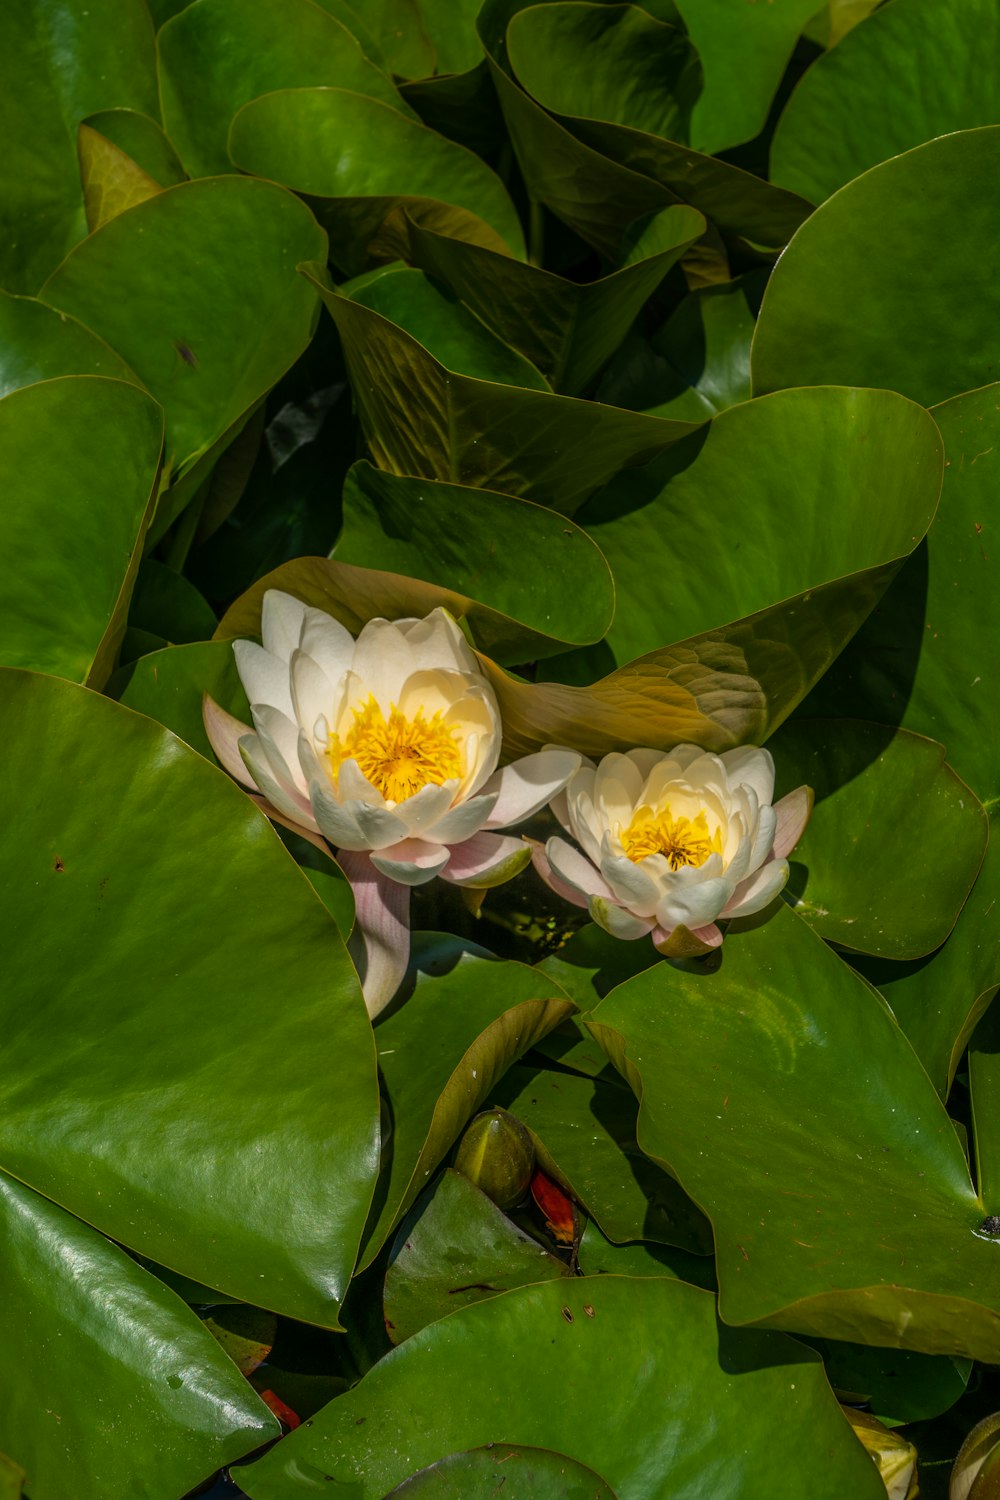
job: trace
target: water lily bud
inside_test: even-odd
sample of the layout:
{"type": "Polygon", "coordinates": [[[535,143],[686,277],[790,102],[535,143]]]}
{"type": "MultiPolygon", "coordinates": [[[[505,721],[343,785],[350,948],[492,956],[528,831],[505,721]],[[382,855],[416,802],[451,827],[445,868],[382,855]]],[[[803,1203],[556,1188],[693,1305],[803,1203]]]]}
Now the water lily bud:
{"type": "Polygon", "coordinates": [[[887,1428],[872,1415],[844,1407],[844,1413],[856,1435],[876,1464],[890,1500],[914,1500],[918,1493],[916,1466],[917,1449],[898,1433],[887,1428]]]}
{"type": "Polygon", "coordinates": [[[529,1132],[517,1118],[501,1107],[478,1114],[469,1125],[461,1141],[454,1167],[476,1186],[502,1210],[510,1209],[524,1196],[530,1182],[534,1166],[534,1146],[529,1132]]]}
{"type": "Polygon", "coordinates": [[[965,1440],[957,1456],[949,1483],[948,1500],[993,1500],[1000,1495],[1000,1412],[987,1417],[975,1426],[965,1440]]]}

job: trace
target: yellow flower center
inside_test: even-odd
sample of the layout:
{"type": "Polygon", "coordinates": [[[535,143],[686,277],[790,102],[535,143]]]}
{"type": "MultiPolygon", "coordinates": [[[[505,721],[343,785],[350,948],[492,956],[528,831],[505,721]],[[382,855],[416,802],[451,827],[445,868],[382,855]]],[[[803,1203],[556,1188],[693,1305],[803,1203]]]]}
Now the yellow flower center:
{"type": "Polygon", "coordinates": [[[693,820],[683,816],[674,817],[668,807],[654,812],[647,808],[640,809],[621,835],[622,846],[628,858],[636,863],[657,853],[665,856],[672,870],[688,865],[698,867],[704,864],[712,853],[722,853],[722,835],[720,826],[710,835],[705,811],[700,812],[693,820]]]}
{"type": "Polygon", "coordinates": [[[354,759],[370,783],[379,789],[389,802],[403,802],[428,784],[442,785],[447,780],[462,776],[461,749],[453,730],[443,723],[440,710],[427,720],[421,709],[410,719],[392,705],[387,719],[371,694],[366,704],[354,710],[355,722],[345,736],[332,736],[327,751],[335,774],[345,760],[354,759]]]}

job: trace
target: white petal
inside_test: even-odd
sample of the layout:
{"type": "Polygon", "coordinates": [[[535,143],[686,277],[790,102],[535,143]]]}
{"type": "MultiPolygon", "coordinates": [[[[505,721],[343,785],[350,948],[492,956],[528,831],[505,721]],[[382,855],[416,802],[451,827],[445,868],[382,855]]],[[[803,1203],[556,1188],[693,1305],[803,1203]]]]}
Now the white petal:
{"type": "Polygon", "coordinates": [[[238,671],[249,702],[260,704],[269,703],[291,718],[295,717],[291,694],[288,664],[255,643],[247,640],[237,640],[232,644],[238,671]]]}
{"type": "Polygon", "coordinates": [[[416,658],[405,636],[395,624],[383,619],[373,619],[364,626],[355,644],[352,669],[365,684],[366,691],[374,696],[384,714],[388,715],[393,704],[398,702],[404,682],[423,665],[416,658]]]}
{"type": "Polygon", "coordinates": [[[813,792],[810,787],[801,786],[775,803],[776,825],[773,847],[774,858],[782,859],[792,852],[799,841],[810,816],[813,803],[813,792]]]}
{"type": "Polygon", "coordinates": [[[422,666],[437,667],[482,676],[478,660],[452,616],[443,607],[438,607],[424,619],[407,622],[402,630],[422,666]]]}
{"type": "Polygon", "coordinates": [[[389,878],[410,886],[422,885],[433,879],[448,862],[450,851],[440,845],[417,839],[405,839],[394,845],[371,854],[371,861],[374,867],[389,878]]]}
{"type": "Polygon", "coordinates": [[[638,771],[643,785],[653,769],[661,761],[665,759],[664,752],[649,748],[637,748],[627,752],[628,759],[634,764],[638,771]]]}
{"type": "Polygon", "coordinates": [[[202,705],[204,727],[212,748],[225,770],[246,788],[255,788],[256,784],[250,776],[239,752],[238,745],[240,739],[249,733],[249,727],[224,710],[208,696],[204,695],[202,705]]]}
{"type": "Polygon", "coordinates": [[[549,839],[545,847],[546,858],[555,876],[585,897],[597,896],[607,900],[613,900],[613,893],[595,866],[578,850],[564,840],[556,837],[549,839]]]}
{"type": "Polygon", "coordinates": [[[581,758],[577,752],[560,749],[548,749],[531,754],[495,772],[482,789],[485,794],[497,793],[497,799],[487,826],[491,828],[506,827],[531,817],[549,802],[566,784],[579,767],[581,758]]]}
{"type": "Polygon", "coordinates": [[[642,917],[650,917],[654,914],[661,893],[658,883],[638,864],[623,855],[606,854],[601,863],[601,872],[617,899],[633,913],[642,917]]]}
{"type": "Polygon", "coordinates": [[[601,812],[605,827],[628,824],[642,793],[643,779],[638,767],[630,757],[622,754],[612,753],[603,758],[597,768],[592,796],[595,805],[601,812]]]}
{"type": "Polygon", "coordinates": [[[753,845],[748,835],[742,831],[743,827],[742,819],[733,819],[730,826],[731,832],[735,826],[741,835],[732,856],[725,864],[725,874],[733,886],[739,883],[756,865],[751,866],[751,856],[753,845]]]}
{"type": "Polygon", "coordinates": [[[788,878],[789,868],[786,860],[782,859],[768,862],[736,888],[721,915],[728,917],[739,917],[752,915],[767,906],[782,889],[788,878]]]}
{"type": "Polygon", "coordinates": [[[406,826],[401,818],[384,806],[374,806],[365,802],[351,799],[346,801],[344,805],[355,821],[365,841],[365,845],[371,850],[380,850],[400,841],[407,836],[406,826]]]}
{"type": "Polygon", "coordinates": [[[709,925],[719,916],[733,892],[733,885],[723,875],[697,882],[683,883],[674,880],[663,894],[656,910],[657,923],[668,931],[681,924],[691,929],[709,925]]]}
{"type": "Polygon", "coordinates": [[[650,920],[640,918],[604,898],[593,896],[588,900],[588,911],[593,921],[614,937],[628,941],[634,941],[649,934],[655,924],[650,920]]]}
{"type": "Polygon", "coordinates": [[[349,631],[330,615],[320,609],[308,608],[305,613],[299,645],[317,664],[324,672],[331,683],[336,686],[351,667],[355,643],[349,631]]]}
{"type": "Polygon", "coordinates": [[[393,810],[404,821],[411,837],[422,835],[451,808],[459,788],[459,780],[454,778],[439,785],[428,783],[412,796],[397,804],[393,810]]]}
{"type": "Polygon", "coordinates": [[[310,782],[310,799],[313,813],[320,830],[330,843],[338,849],[367,850],[369,844],[361,831],[350,809],[341,804],[327,784],[319,780],[310,782]]]}
{"type": "Polygon", "coordinates": [[[756,794],[760,807],[772,804],[775,774],[773,758],[766,749],[752,746],[745,746],[723,752],[720,758],[725,768],[731,786],[742,784],[751,786],[756,794]]]}
{"type": "Polygon", "coordinates": [[[493,797],[473,797],[450,808],[427,829],[428,836],[441,843],[454,844],[461,843],[480,831],[486,824],[494,805],[493,797]]]}
{"type": "Polygon", "coordinates": [[[262,637],[264,649],[288,664],[294,650],[299,646],[302,627],[307,608],[300,600],[289,594],[275,589],[270,589],[265,593],[262,604],[262,637]]]}
{"type": "Polygon", "coordinates": [[[749,865],[749,871],[757,870],[768,857],[772,850],[777,820],[775,810],[769,805],[761,807],[749,865]]]}
{"type": "Polygon", "coordinates": [[[257,734],[253,733],[244,736],[239,743],[239,751],[254,781],[267,800],[281,813],[298,823],[313,827],[317,826],[309,800],[286,782],[281,781],[274,775],[257,734]]]}
{"type": "Polygon", "coordinates": [[[349,758],[341,763],[336,774],[338,792],[342,801],[356,800],[374,807],[386,807],[386,800],[381,790],[373,785],[361,770],[356,760],[349,758]]]}
{"type": "Polygon", "coordinates": [[[300,727],[312,733],[316,721],[322,717],[331,723],[335,708],[335,689],[327,675],[315,660],[300,648],[292,654],[290,666],[291,696],[294,707],[293,716],[300,727]]]}
{"type": "Polygon", "coordinates": [[[442,873],[442,879],[460,886],[481,889],[489,889],[508,881],[526,867],[532,856],[532,849],[524,840],[482,831],[462,843],[451,847],[449,863],[442,873]]]}
{"type": "Polygon", "coordinates": [[[303,798],[308,798],[308,782],[301,769],[298,756],[298,740],[300,731],[296,725],[277,709],[266,705],[252,705],[251,710],[262,748],[276,777],[281,781],[295,788],[303,798]]]}
{"type": "Polygon", "coordinates": [[[589,898],[581,894],[578,890],[559,879],[552,869],[544,846],[531,840],[524,841],[530,845],[532,864],[540,877],[550,889],[575,906],[585,908],[589,898]]]}

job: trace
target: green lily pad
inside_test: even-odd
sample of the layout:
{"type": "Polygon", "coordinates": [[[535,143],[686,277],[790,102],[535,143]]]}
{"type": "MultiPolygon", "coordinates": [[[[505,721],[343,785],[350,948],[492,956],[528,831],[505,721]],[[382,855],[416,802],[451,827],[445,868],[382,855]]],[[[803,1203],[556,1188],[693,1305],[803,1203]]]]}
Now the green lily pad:
{"type": "Polygon", "coordinates": [[[174,147],[159,124],[149,116],[132,109],[118,108],[96,112],[80,122],[100,134],[126,154],[161,187],[168,187],[185,180],[186,174],[174,147]]]}
{"type": "Polygon", "coordinates": [[[66,254],[87,232],[77,158],[76,140],[78,123],[98,111],[121,106],[158,115],[154,34],[144,0],[65,0],[56,9],[34,0],[3,7],[0,17],[0,131],[5,142],[3,175],[0,179],[0,283],[9,292],[34,294],[66,254]]]}
{"type": "Polygon", "coordinates": [[[972,1361],[948,1356],[933,1356],[900,1349],[887,1349],[833,1340],[809,1339],[810,1345],[822,1355],[830,1383],[841,1399],[855,1405],[864,1403],[877,1419],[890,1427],[933,1418],[950,1409],[965,1393],[972,1368],[972,1361]]]}
{"type": "Polygon", "coordinates": [[[486,1447],[448,1455],[403,1481],[384,1500],[406,1500],[410,1496],[436,1497],[440,1500],[462,1500],[472,1493],[486,1493],[486,1486],[502,1485],[506,1500],[594,1500],[617,1500],[610,1488],[590,1469],[561,1454],[523,1445],[491,1444],[486,1447]]]}
{"type": "MultiPolygon", "coordinates": [[[[1000,1202],[1000,1108],[998,1104],[998,1084],[1000,1080],[1000,1011],[995,1005],[988,1009],[976,1028],[969,1044],[969,1079],[971,1094],[977,1171],[982,1199],[991,1205],[1000,1202]]],[[[995,1238],[995,1225],[989,1231],[995,1238]]]]}
{"type": "Polygon", "coordinates": [[[88,125],[80,124],[78,136],[78,149],[81,179],[88,230],[94,232],[115,216],[156,195],[162,188],[136,162],[117,146],[88,125]]]}
{"type": "Polygon", "coordinates": [[[470,309],[503,339],[532,362],[560,392],[576,396],[587,390],[641,309],[683,252],[705,231],[705,219],[684,205],[675,205],[656,216],[656,242],[626,265],[596,280],[579,283],[487,249],[442,235],[417,224],[410,228],[409,257],[424,269],[443,278],[470,309]]]}
{"type": "Polygon", "coordinates": [[[686,297],[658,332],[647,340],[635,331],[608,368],[598,388],[597,400],[669,418],[689,420],[705,419],[750,398],[750,351],[756,315],[767,278],[765,271],[753,271],[725,283],[704,287],[686,297]]]}
{"type": "Polygon", "coordinates": [[[181,469],[236,428],[309,342],[315,313],[315,296],[294,270],[299,261],[325,255],[326,238],[304,205],[275,184],[227,177],[178,184],[112,220],[76,248],[45,285],[43,301],[81,320],[123,356],[167,414],[167,456],[181,469]]]}
{"type": "Polygon", "coordinates": [[[459,1308],[520,1286],[571,1275],[566,1262],[549,1253],[539,1242],[523,1232],[473,1184],[457,1171],[445,1171],[432,1196],[413,1221],[402,1225],[385,1278],[384,1313],[388,1336],[398,1345],[429,1324],[459,1308]]]}
{"type": "Polygon", "coordinates": [[[207,693],[227,711],[249,725],[251,712],[241,683],[230,642],[203,641],[151,651],[118,670],[107,684],[108,695],[169,729],[180,739],[215,764],[215,757],[203,725],[202,698],[207,693]]]}
{"type": "Polygon", "coordinates": [[[642,463],[690,432],[693,424],[665,421],[569,398],[480,380],[448,370],[409,334],[374,311],[333,292],[310,276],[340,333],[365,436],[379,467],[395,472],[495,490],[538,501],[563,514],[570,514],[605,480],[624,465],[642,463]],[[489,442],[481,441],[483,430],[489,430],[489,442]]]}
{"type": "Polygon", "coordinates": [[[771,104],[798,37],[817,9],[813,0],[778,0],[766,5],[733,6],[729,0],[675,0],[702,65],[705,83],[692,109],[689,130],[690,145],[709,155],[753,138],[763,129],[771,104]]]}
{"type": "MultiPolygon", "coordinates": [[[[499,0],[507,16],[506,63],[527,94],[584,143],[625,169],[650,178],[673,196],[695,207],[721,231],[772,251],[785,245],[812,210],[806,200],[717,158],[694,150],[664,131],[669,128],[669,112],[658,130],[651,130],[650,110],[641,108],[642,92],[628,87],[630,76],[605,65],[601,50],[588,53],[587,66],[560,67],[560,55],[551,51],[553,22],[577,36],[577,46],[584,51],[593,7],[584,4],[524,5],[522,0],[499,0]]],[[[691,70],[679,78],[682,95],[691,99],[691,70]]],[[[602,8],[596,13],[604,25],[613,24],[602,8]]]]}
{"type": "Polygon", "coordinates": [[[60,313],[33,298],[13,296],[0,292],[0,397],[27,385],[70,375],[94,375],[135,383],[135,377],[122,359],[101,339],[75,319],[60,313]]]}
{"type": "Polygon", "coordinates": [[[23,1469],[4,1454],[0,1453],[0,1500],[21,1500],[25,1475],[23,1469]]]}
{"type": "MultiPolygon", "coordinates": [[[[162,415],[153,401],[133,384],[91,376],[75,376],[38,382],[12,392],[0,401],[0,467],[6,477],[4,502],[0,510],[0,555],[3,559],[2,665],[36,669],[81,682],[103,683],[111,669],[124,629],[128,601],[156,490],[162,441],[162,415]]],[[[22,326],[46,322],[34,316],[34,303],[12,304],[21,313],[31,306],[30,318],[16,317],[22,326]]],[[[43,344],[39,357],[51,357],[43,344]]],[[[77,343],[74,330],[66,345],[77,343]]]]}
{"type": "Polygon", "coordinates": [[[130,625],[159,635],[172,644],[206,642],[212,635],[218,622],[213,610],[199,591],[186,577],[152,558],[146,558],[140,565],[131,601],[129,619],[130,625]]]}
{"type": "Polygon", "coordinates": [[[800,80],[779,121],[770,149],[771,180],[818,203],[875,165],[943,135],[1000,122],[1000,16],[990,0],[909,0],[883,7],[811,67],[800,80]]]}
{"type": "Polygon", "coordinates": [[[368,246],[389,214],[400,205],[414,210],[421,199],[445,205],[445,232],[460,232],[505,253],[524,257],[523,237],[515,208],[500,179],[478,156],[382,102],[343,89],[303,88],[274,91],[245,105],[233,120],[228,148],[235,165],[309,195],[330,233],[333,259],[351,275],[363,270],[368,246]],[[365,153],[355,151],[351,143],[364,137],[365,153]]]}
{"type": "Polygon", "coordinates": [[[643,1150],[668,1165],[714,1223],[721,1315],[730,1324],[772,1325],[817,1336],[993,1361],[1000,1349],[1000,1269],[995,1246],[977,1233],[989,1207],[977,1198],[957,1133],[923,1068],[882,999],[785,907],[756,930],[727,937],[719,971],[703,976],[661,965],[617,988],[596,1008],[588,1025],[641,1096],[638,1138],[643,1150]]]}
{"type": "Polygon", "coordinates": [[[564,649],[566,645],[600,641],[611,624],[615,605],[612,578],[602,554],[587,534],[566,518],[530,502],[487,491],[391,475],[360,462],[350,470],[343,492],[344,529],[335,551],[336,560],[353,566],[383,569],[448,590],[453,615],[466,620],[479,647],[506,662],[534,660],[564,649]]]}
{"type": "Polygon", "coordinates": [[[574,1009],[556,983],[523,965],[464,950],[459,940],[426,935],[422,941],[415,939],[411,965],[414,987],[406,1002],[379,1023],[375,1036],[378,1061],[392,1127],[392,1149],[379,1180],[359,1268],[368,1266],[503,1073],[543,1035],[574,1009]]]}
{"type": "Polygon", "coordinates": [[[639,1239],[675,1246],[696,1254],[712,1254],[711,1226],[673,1178],[653,1165],[640,1151],[635,1139],[636,1106],[633,1096],[616,1081],[609,1082],[572,1074],[519,1067],[511,1069],[491,1098],[513,1114],[533,1133],[539,1165],[577,1200],[610,1241],[620,1243],[639,1239]]]}
{"type": "Polygon", "coordinates": [[[280,1434],[278,1423],[193,1313],[176,1296],[97,1231],[6,1174],[0,1173],[0,1261],[5,1289],[3,1354],[0,1358],[0,1445],[24,1469],[32,1500],[107,1500],[110,1495],[183,1493],[280,1434]]]}
{"type": "Polygon", "coordinates": [[[1000,763],[994,749],[1000,736],[1000,696],[992,690],[993,645],[1000,632],[1000,590],[996,577],[1000,531],[997,478],[1000,473],[1000,383],[943,403],[932,412],[944,439],[946,460],[941,501],[925,545],[908,560],[870,618],[804,707],[811,714],[836,716],[846,712],[879,722],[898,723],[945,743],[953,767],[990,807],[1000,795],[1000,763]]]}
{"type": "Polygon", "coordinates": [[[941,483],[942,459],[940,436],[926,412],[890,392],[818,388],[741,404],[719,414],[710,425],[641,470],[619,474],[590,501],[580,518],[606,555],[615,580],[618,605],[608,640],[620,665],[673,640],[683,640],[783,603],[780,613],[772,608],[769,624],[786,615],[784,674],[795,674],[794,691],[801,694],[803,677],[814,683],[858,627],[932,521],[941,483]],[[823,589],[821,608],[808,625],[810,599],[823,589]]]}
{"type": "Polygon", "coordinates": [[[884,994],[943,1099],[947,1097],[970,1035],[1000,985],[1000,957],[995,939],[995,924],[1000,896],[1000,838],[994,809],[990,840],[979,876],[950,936],[941,948],[929,958],[912,965],[861,965],[863,972],[884,994]]]}
{"type": "Polygon", "coordinates": [[[354,1489],[358,1500],[377,1500],[410,1473],[456,1450],[511,1440],[563,1452],[605,1476],[621,1500],[701,1500],[708,1494],[723,1497],[809,1493],[819,1473],[830,1492],[870,1500],[885,1496],[879,1475],[842,1418],[815,1353],[779,1335],[727,1328],[716,1321],[714,1296],[673,1279],[607,1276],[546,1283],[494,1297],[429,1326],[380,1363],[360,1383],[253,1464],[240,1470],[240,1484],[254,1500],[295,1500],[329,1481],[354,1489]],[[719,1431],[740,1433],[740,1462],[718,1438],[719,1431]],[[669,1337],[650,1339],[650,1329],[669,1329],[669,1337]]]}
{"type": "Polygon", "coordinates": [[[540,391],[550,391],[549,383],[530,362],[498,337],[445,286],[419,269],[393,265],[376,269],[338,288],[341,294],[374,311],[408,333],[449,370],[475,378],[540,391]]]}
{"type": "Polygon", "coordinates": [[[124,1244],[196,1280],[272,1310],[335,1328],[371,1196],[377,1165],[378,1100],[370,1028],[354,971],[335,926],[261,814],[230,779],[147,718],[67,682],[22,672],[0,672],[4,716],[20,728],[5,744],[2,775],[9,813],[2,882],[9,915],[0,1166],[124,1244]],[[45,948],[47,985],[38,988],[38,953],[45,948]]]}
{"type": "Polygon", "coordinates": [[[232,170],[228,149],[229,126],[241,107],[260,96],[281,90],[327,85],[373,98],[404,115],[412,114],[388,78],[365,54],[352,32],[322,6],[306,0],[199,0],[163,25],[158,38],[160,86],[165,127],[191,176],[207,176],[232,170]]]}
{"type": "Polygon", "coordinates": [[[927,406],[989,383],[995,374],[992,350],[981,331],[1000,320],[1000,284],[992,273],[990,254],[1000,228],[1000,210],[993,188],[1000,165],[1000,126],[948,134],[874,167],[829,199],[803,226],[773,272],[763,301],[752,351],[753,384],[756,395],[788,386],[811,386],[825,383],[894,389],[927,406]],[[963,231],[942,239],[928,224],[926,203],[934,202],[936,224],[960,223],[963,231]]]}
{"type": "Polygon", "coordinates": [[[856,720],[797,721],[785,725],[768,744],[777,765],[776,797],[804,784],[814,788],[815,808],[793,858],[805,881],[803,885],[793,870],[792,887],[796,912],[823,937],[849,949],[896,959],[912,959],[932,952],[949,936],[982,864],[988,838],[988,822],[979,800],[945,762],[945,747],[918,735],[856,720]]]}
{"type": "Polygon", "coordinates": [[[614,1244],[604,1236],[593,1221],[587,1221],[580,1240],[578,1261],[580,1274],[587,1276],[619,1275],[626,1276],[670,1277],[712,1292],[717,1290],[713,1258],[654,1242],[635,1242],[624,1244],[614,1244]]]}

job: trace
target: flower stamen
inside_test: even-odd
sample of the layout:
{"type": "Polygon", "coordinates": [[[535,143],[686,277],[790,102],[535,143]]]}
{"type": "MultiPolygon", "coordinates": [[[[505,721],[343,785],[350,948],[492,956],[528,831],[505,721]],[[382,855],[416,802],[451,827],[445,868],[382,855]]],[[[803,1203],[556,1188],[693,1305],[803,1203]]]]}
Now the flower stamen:
{"type": "Polygon", "coordinates": [[[703,810],[693,820],[683,816],[673,817],[670,807],[653,812],[648,808],[639,809],[628,826],[620,835],[623,850],[629,859],[637,863],[655,854],[663,855],[673,871],[685,866],[701,867],[713,853],[722,853],[722,832],[718,825],[713,833],[709,832],[706,814],[703,810]]]}
{"type": "Polygon", "coordinates": [[[427,720],[421,709],[412,717],[407,717],[393,704],[387,719],[374,697],[370,695],[365,705],[354,709],[355,722],[345,736],[331,735],[326,751],[335,775],[345,760],[354,759],[369,782],[381,791],[388,802],[397,803],[407,800],[428,784],[440,785],[463,774],[461,747],[454,731],[445,724],[440,710],[427,720]]]}

